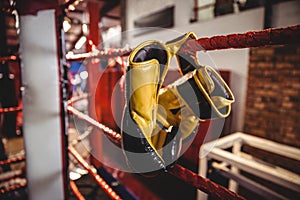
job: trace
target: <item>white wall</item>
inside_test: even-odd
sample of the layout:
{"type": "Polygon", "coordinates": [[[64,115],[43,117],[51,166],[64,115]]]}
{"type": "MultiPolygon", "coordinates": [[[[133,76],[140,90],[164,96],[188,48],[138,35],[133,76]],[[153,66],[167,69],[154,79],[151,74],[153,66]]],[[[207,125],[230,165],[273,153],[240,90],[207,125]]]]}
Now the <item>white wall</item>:
{"type": "Polygon", "coordinates": [[[150,0],[152,1],[146,0],[127,0],[126,3],[126,30],[132,30],[134,27],[134,21],[139,18],[142,17],[146,16],[162,9],[169,6],[176,5],[175,8],[174,16],[175,16],[174,22],[176,27],[184,25],[189,23],[190,19],[194,16],[192,11],[194,6],[194,0],[150,0]]]}
{"type": "Polygon", "coordinates": [[[295,0],[297,1],[292,1],[284,2],[276,4],[273,6],[272,21],[272,27],[282,27],[292,25],[300,24],[300,1],[298,0],[299,1],[295,0]]]}
{"type": "Polygon", "coordinates": [[[134,21],[139,18],[150,14],[162,9],[165,7],[173,5],[175,0],[150,0],[152,1],[146,0],[126,0],[126,30],[130,30],[134,28],[134,21]]]}

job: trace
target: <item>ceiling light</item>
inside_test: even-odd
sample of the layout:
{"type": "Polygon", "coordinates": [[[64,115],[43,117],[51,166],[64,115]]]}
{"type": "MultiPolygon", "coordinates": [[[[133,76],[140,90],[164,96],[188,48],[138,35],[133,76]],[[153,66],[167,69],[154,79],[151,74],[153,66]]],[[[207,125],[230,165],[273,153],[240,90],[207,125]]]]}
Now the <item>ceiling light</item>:
{"type": "Polygon", "coordinates": [[[82,24],[82,30],[84,34],[87,34],[88,32],[88,28],[87,24],[82,24]]]}
{"type": "Polygon", "coordinates": [[[88,78],[88,72],[86,71],[81,71],[83,72],[79,72],[81,73],[79,74],[82,80],[83,79],[84,80],[88,78]]]}
{"type": "Polygon", "coordinates": [[[75,47],[75,49],[80,49],[86,41],[88,39],[84,36],[83,36],[76,42],[75,47]]]}
{"type": "Polygon", "coordinates": [[[75,54],[73,53],[75,52],[70,51],[66,54],[66,57],[67,59],[75,54]]]}
{"type": "Polygon", "coordinates": [[[75,180],[79,179],[81,176],[79,173],[73,172],[71,171],[69,174],[69,178],[74,181],[75,180]]]}
{"type": "Polygon", "coordinates": [[[68,8],[69,10],[74,11],[75,10],[75,6],[71,5],[69,5],[68,8]]]}
{"type": "Polygon", "coordinates": [[[66,32],[70,30],[71,26],[72,25],[68,22],[70,21],[64,20],[63,23],[63,28],[64,32],[66,32]]]}

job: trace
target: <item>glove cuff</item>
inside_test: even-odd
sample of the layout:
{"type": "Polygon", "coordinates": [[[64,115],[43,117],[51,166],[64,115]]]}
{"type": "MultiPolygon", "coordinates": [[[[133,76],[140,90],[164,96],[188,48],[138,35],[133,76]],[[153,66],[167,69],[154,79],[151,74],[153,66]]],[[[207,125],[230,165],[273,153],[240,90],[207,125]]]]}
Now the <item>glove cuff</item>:
{"type": "Polygon", "coordinates": [[[196,40],[197,38],[197,37],[193,32],[189,32],[185,34],[174,39],[167,42],[166,43],[167,48],[169,52],[170,52],[172,56],[176,54],[180,49],[187,41],[193,39],[191,40],[196,40]]]}
{"type": "Polygon", "coordinates": [[[202,120],[205,120],[215,118],[223,118],[227,117],[230,113],[231,105],[234,101],[234,97],[229,87],[218,73],[212,68],[208,66],[204,66],[185,75],[184,77],[186,80],[185,82],[177,86],[177,90],[186,103],[196,116],[202,120]]]}
{"type": "Polygon", "coordinates": [[[183,75],[187,73],[196,69],[196,52],[188,52],[186,51],[186,47],[187,41],[193,40],[197,40],[197,36],[192,32],[189,32],[173,40],[167,42],[166,44],[168,48],[168,50],[171,54],[172,56],[175,55],[178,63],[180,73],[183,75]]]}

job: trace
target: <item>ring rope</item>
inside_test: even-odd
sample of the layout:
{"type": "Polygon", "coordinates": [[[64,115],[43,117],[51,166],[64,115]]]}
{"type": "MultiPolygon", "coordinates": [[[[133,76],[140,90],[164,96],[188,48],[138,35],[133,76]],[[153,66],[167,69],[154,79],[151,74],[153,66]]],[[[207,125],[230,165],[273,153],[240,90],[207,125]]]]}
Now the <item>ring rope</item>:
{"type": "Polygon", "coordinates": [[[17,55],[10,55],[12,56],[8,56],[0,57],[0,62],[15,61],[19,58],[18,57],[17,55]]]}
{"type": "Polygon", "coordinates": [[[83,94],[81,96],[77,96],[73,97],[67,101],[68,106],[69,105],[73,103],[75,103],[84,99],[90,98],[88,97],[91,96],[87,93],[83,94]]]}
{"type": "Polygon", "coordinates": [[[21,183],[20,183],[5,187],[0,189],[0,194],[2,194],[17,190],[18,189],[26,187],[27,185],[26,181],[25,181],[21,183]]]}
{"type": "Polygon", "coordinates": [[[70,55],[66,55],[66,59],[69,61],[80,61],[86,59],[99,58],[104,59],[116,57],[122,57],[127,56],[131,53],[132,49],[128,48],[121,48],[119,49],[113,49],[105,50],[101,50],[98,52],[91,52],[79,54],[70,55]]]}
{"type": "Polygon", "coordinates": [[[121,135],[108,127],[104,125],[93,119],[87,115],[79,111],[73,107],[72,106],[68,106],[67,108],[69,112],[73,113],[76,117],[85,121],[94,126],[102,131],[104,131],[106,135],[110,137],[115,143],[120,144],[121,142],[121,135]]]}
{"type": "Polygon", "coordinates": [[[282,45],[298,43],[300,42],[300,25],[294,25],[296,26],[291,26],[283,28],[273,28],[267,29],[260,31],[251,31],[239,34],[231,34],[223,36],[217,36],[202,38],[197,39],[199,40],[191,40],[187,41],[185,50],[188,53],[204,50],[214,50],[221,49],[238,48],[259,47],[269,45],[282,45]]]}
{"type": "Polygon", "coordinates": [[[93,126],[89,126],[85,132],[81,135],[75,139],[70,142],[70,145],[74,146],[89,136],[92,132],[94,127],[93,126]]]}
{"type": "Polygon", "coordinates": [[[4,108],[0,108],[0,113],[5,113],[18,112],[22,111],[22,107],[18,106],[19,107],[12,107],[4,108]]]}
{"type": "Polygon", "coordinates": [[[218,184],[208,179],[202,177],[188,169],[187,169],[182,166],[178,164],[175,164],[175,165],[172,169],[168,171],[169,173],[170,174],[181,180],[212,196],[216,198],[217,199],[241,199],[245,200],[245,198],[218,184]]]}
{"type": "Polygon", "coordinates": [[[70,186],[71,190],[77,199],[78,200],[85,200],[84,196],[81,194],[76,184],[72,179],[70,182],[70,186]]]}
{"type": "MultiPolygon", "coordinates": [[[[170,172],[168,173],[187,183],[191,184],[198,189],[205,192],[210,195],[218,199],[224,199],[225,196],[227,200],[228,199],[245,199],[245,198],[231,191],[224,187],[213,182],[208,179],[204,178],[193,172],[177,164],[176,163],[172,170],[167,171],[170,172]]],[[[72,113],[77,117],[84,120],[89,123],[93,122],[92,125],[93,125],[100,129],[104,131],[104,134],[109,136],[110,137],[114,136],[111,133],[112,129],[109,128],[102,124],[98,122],[96,123],[94,122],[95,120],[91,118],[87,115],[81,112],[70,106],[68,106],[68,110],[72,113]],[[110,130],[110,132],[106,132],[106,130],[110,130]],[[102,125],[99,127],[97,126],[102,125]]],[[[116,138],[112,138],[120,144],[121,142],[121,136],[120,134],[115,132],[115,136],[117,136],[116,138]]]]}
{"type": "Polygon", "coordinates": [[[21,162],[25,160],[25,155],[22,155],[14,157],[4,160],[1,160],[0,162],[0,166],[14,163],[21,162]]]}
{"type": "MultiPolygon", "coordinates": [[[[249,31],[244,33],[223,35],[217,36],[200,38],[196,40],[187,41],[187,43],[183,49],[184,52],[189,53],[195,53],[196,51],[213,50],[235,48],[242,48],[257,47],[269,45],[282,45],[298,43],[300,42],[300,25],[295,25],[282,28],[273,28],[257,31],[249,31]]],[[[131,53],[132,49],[128,48],[119,49],[102,50],[98,53],[89,52],[89,53],[71,55],[65,58],[69,61],[79,61],[84,59],[99,58],[107,58],[123,56],[127,56],[131,53]]]]}
{"type": "Polygon", "coordinates": [[[2,172],[0,175],[0,183],[3,182],[7,181],[11,179],[18,178],[24,175],[24,172],[21,170],[13,170],[15,171],[2,172]]]}
{"type": "Polygon", "coordinates": [[[68,149],[69,153],[85,168],[96,182],[107,194],[110,198],[116,200],[120,200],[121,198],[100,176],[101,175],[97,174],[97,170],[93,167],[89,165],[79,153],[71,146],[69,146],[68,149]]]}

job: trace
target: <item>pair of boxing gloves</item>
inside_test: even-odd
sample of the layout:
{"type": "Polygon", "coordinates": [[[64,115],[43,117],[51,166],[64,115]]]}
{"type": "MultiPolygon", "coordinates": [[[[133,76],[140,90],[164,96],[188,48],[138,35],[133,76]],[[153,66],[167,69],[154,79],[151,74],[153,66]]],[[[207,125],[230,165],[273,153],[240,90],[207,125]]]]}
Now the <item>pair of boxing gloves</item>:
{"type": "Polygon", "coordinates": [[[126,103],[124,110],[121,129],[122,137],[122,148],[128,164],[135,172],[150,172],[162,170],[166,171],[178,159],[182,143],[195,135],[199,121],[215,118],[224,118],[228,116],[231,109],[231,105],[234,101],[234,97],[230,89],[218,73],[212,68],[208,66],[203,66],[198,63],[196,56],[185,51],[187,42],[191,40],[197,39],[194,33],[190,32],[165,44],[157,41],[147,41],[137,46],[132,52],[129,57],[129,65],[127,70],[125,87],[126,103]],[[166,87],[162,88],[162,84],[166,75],[171,58],[175,55],[176,56],[182,77],[166,87]]]}

